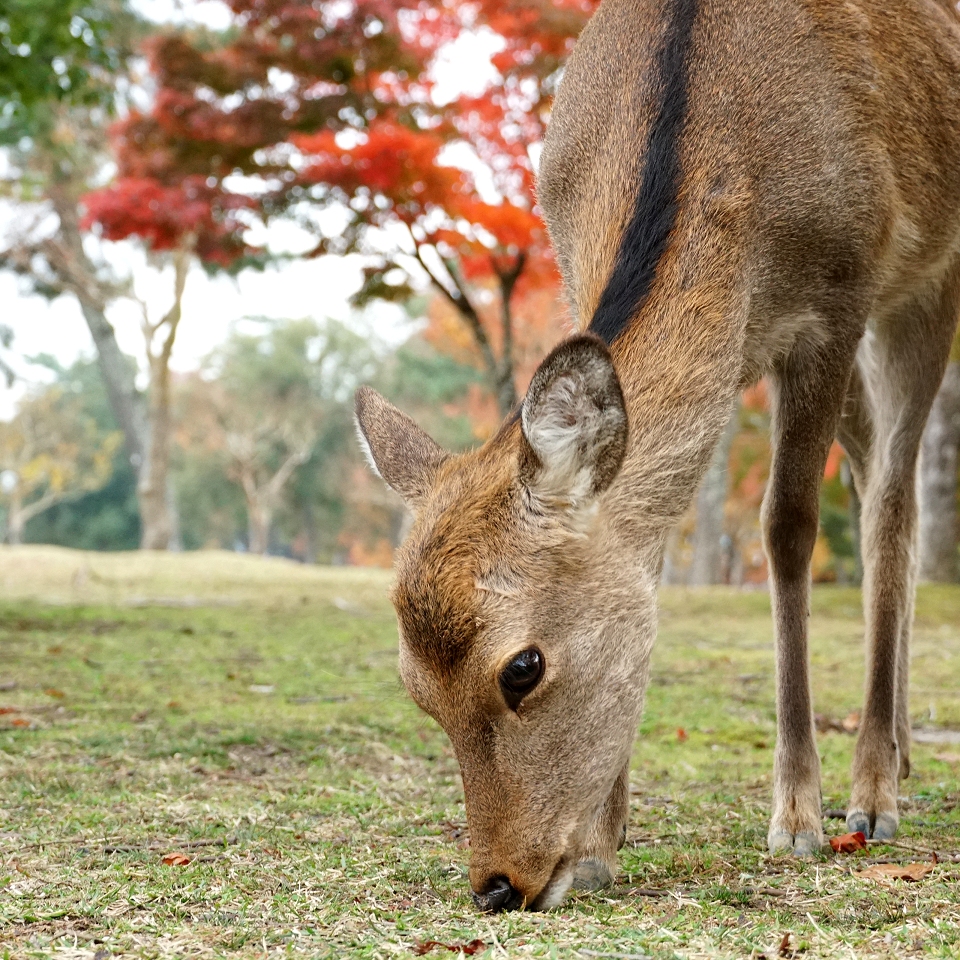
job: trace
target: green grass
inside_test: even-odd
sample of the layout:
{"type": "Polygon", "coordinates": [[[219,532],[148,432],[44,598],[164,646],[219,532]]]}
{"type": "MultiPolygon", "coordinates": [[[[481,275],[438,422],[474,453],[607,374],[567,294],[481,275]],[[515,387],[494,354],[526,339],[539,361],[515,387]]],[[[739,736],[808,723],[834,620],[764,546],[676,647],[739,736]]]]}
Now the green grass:
{"type": "MultiPolygon", "coordinates": [[[[0,957],[260,957],[270,955],[405,957],[422,941],[486,942],[485,957],[960,957],[960,856],[960,743],[915,743],[913,776],[903,784],[903,820],[898,845],[806,862],[767,858],[764,849],[774,729],[771,629],[766,595],[723,591],[666,591],[652,682],[634,756],[631,826],[616,888],[575,897],[550,914],[478,916],[469,899],[463,804],[456,763],[443,733],[408,701],[396,676],[396,629],[386,597],[389,575],[373,571],[316,569],[225,554],[92,556],[44,547],[0,550],[0,707],[0,767],[0,957]],[[931,848],[948,855],[921,884],[878,883],[853,876],[867,861],[924,859],[931,848]],[[179,851],[192,859],[187,866],[164,866],[162,857],[179,851]]],[[[913,662],[913,716],[917,727],[960,729],[960,589],[921,590],[913,662]]],[[[863,670],[859,597],[853,591],[822,587],[815,592],[812,621],[816,710],[838,720],[859,708],[863,670]]],[[[844,806],[854,737],[830,731],[820,735],[826,808],[844,806]]]]}

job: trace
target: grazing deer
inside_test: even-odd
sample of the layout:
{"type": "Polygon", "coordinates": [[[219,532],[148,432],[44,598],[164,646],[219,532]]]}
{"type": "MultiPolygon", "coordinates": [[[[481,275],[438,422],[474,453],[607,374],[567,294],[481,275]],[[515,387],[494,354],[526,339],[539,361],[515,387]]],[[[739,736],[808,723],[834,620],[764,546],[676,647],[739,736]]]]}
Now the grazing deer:
{"type": "Polygon", "coordinates": [[[444,727],[460,760],[471,839],[470,885],[482,910],[553,907],[575,881],[588,885],[611,881],[628,814],[628,763],[641,709],[656,629],[656,588],[668,531],[689,505],[740,390],[767,374],[773,387],[772,468],[763,510],[776,636],[777,736],[769,851],[804,856],[821,849],[820,773],[808,674],[807,632],[811,555],[818,529],[818,494],[829,446],[838,436],[850,457],[863,505],[864,590],[868,655],[866,701],[854,761],[847,827],[881,839],[898,829],[897,784],[909,772],[908,653],[914,589],[915,473],[923,425],[942,376],[960,306],[960,20],[948,0],[607,0],[585,29],[565,71],[542,156],[538,189],[579,333],[559,345],[538,368],[517,416],[477,451],[451,456],[371,389],[359,390],[356,416],[373,464],[415,512],[414,526],[398,557],[393,600],[399,617],[401,677],[415,701],[444,727]]]}

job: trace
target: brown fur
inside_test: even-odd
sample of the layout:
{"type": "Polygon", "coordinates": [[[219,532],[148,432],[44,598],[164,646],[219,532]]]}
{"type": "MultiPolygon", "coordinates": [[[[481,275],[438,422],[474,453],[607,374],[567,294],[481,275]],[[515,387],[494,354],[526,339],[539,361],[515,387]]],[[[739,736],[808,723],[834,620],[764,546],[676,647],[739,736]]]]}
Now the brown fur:
{"type": "MultiPolygon", "coordinates": [[[[400,623],[402,677],[416,699],[449,733],[462,768],[472,842],[471,885],[480,896],[496,877],[506,877],[528,906],[552,906],[572,882],[609,879],[626,816],[626,765],[640,712],[656,624],[655,589],[667,531],[690,503],[739,390],[766,374],[774,387],[773,465],[763,512],[776,629],[778,724],[770,850],[807,855],[822,845],[819,762],[813,729],[807,646],[810,557],[817,532],[819,487],[828,448],[838,434],[850,454],[863,508],[868,681],[847,823],[874,836],[890,837],[897,827],[897,778],[909,772],[908,655],[914,578],[915,470],[922,428],[946,363],[960,303],[960,25],[947,0],[699,0],[692,38],[688,107],[682,137],[678,214],[649,296],[608,354],[593,338],[573,338],[537,372],[521,416],[480,451],[446,459],[405,423],[399,440],[388,404],[367,394],[358,418],[381,474],[411,502],[417,518],[399,557],[395,599],[400,623]],[[497,677],[510,658],[534,644],[545,656],[545,677],[513,713],[500,694],[497,677]]],[[[649,68],[665,28],[665,5],[651,0],[606,0],[584,32],[563,78],[542,160],[539,191],[578,326],[586,328],[605,289],[632,208],[657,89],[649,68]]]]}

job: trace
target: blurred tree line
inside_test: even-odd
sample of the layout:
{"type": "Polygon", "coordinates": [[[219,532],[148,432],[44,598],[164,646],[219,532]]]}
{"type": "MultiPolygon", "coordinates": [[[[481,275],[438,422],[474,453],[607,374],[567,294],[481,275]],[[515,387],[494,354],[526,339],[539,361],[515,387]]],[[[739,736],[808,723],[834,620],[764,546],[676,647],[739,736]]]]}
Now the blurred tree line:
{"type": "MultiPolygon", "coordinates": [[[[354,562],[386,562],[403,522],[396,503],[362,469],[352,441],[350,397],[357,382],[373,382],[454,448],[486,438],[521,395],[536,362],[570,325],[560,301],[557,271],[533,198],[536,157],[563,62],[598,0],[355,0],[351,3],[227,0],[234,20],[226,30],[147,23],[126,0],[10,0],[0,12],[0,190],[19,216],[0,244],[0,268],[15,272],[30,292],[77,300],[97,356],[62,370],[45,357],[55,382],[30,392],[0,438],[0,493],[7,537],[107,549],[224,546],[354,562]],[[240,323],[194,375],[172,375],[170,359],[180,327],[203,319],[184,315],[183,295],[193,269],[236,274],[284,261],[265,239],[278,221],[295,225],[312,243],[303,257],[360,254],[366,267],[356,307],[380,300],[405,304],[427,324],[405,345],[390,351],[338,323],[264,318],[240,323]],[[465,37],[487,44],[497,76],[479,92],[446,93],[437,71],[465,37]],[[170,290],[165,303],[146,303],[110,252],[119,241],[137,244],[170,290]],[[141,357],[123,355],[107,315],[113,303],[132,301],[141,316],[141,357]]],[[[669,547],[664,579],[692,584],[762,582],[766,576],[757,520],[768,467],[766,397],[762,383],[742,397],[697,499],[669,547]]],[[[927,579],[957,578],[957,450],[960,445],[960,351],[955,353],[928,428],[922,463],[920,570],[927,579]]],[[[858,578],[858,500],[842,450],[836,446],[827,464],[814,576],[854,583],[858,578]]],[[[0,325],[0,371],[7,368],[10,330],[0,325]]]]}
{"type": "MultiPolygon", "coordinates": [[[[478,371],[437,351],[418,335],[395,349],[386,349],[340,323],[258,318],[240,321],[196,373],[173,376],[171,476],[180,549],[221,548],[293,556],[309,562],[388,562],[403,521],[402,505],[370,474],[355,442],[352,393],[361,382],[373,384],[428,425],[451,449],[467,446],[476,437],[468,413],[472,388],[481,380],[478,371]]],[[[7,542],[44,542],[83,549],[122,550],[140,546],[140,523],[136,485],[96,362],[82,359],[65,369],[48,356],[33,359],[54,373],[54,382],[32,388],[10,423],[0,424],[0,507],[7,542]]]]}

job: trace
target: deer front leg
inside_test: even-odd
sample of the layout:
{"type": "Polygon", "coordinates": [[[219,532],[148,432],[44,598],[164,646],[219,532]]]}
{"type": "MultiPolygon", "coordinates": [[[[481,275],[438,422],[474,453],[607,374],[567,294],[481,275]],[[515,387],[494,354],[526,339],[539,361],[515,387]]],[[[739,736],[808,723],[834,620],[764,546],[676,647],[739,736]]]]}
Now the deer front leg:
{"type": "Polygon", "coordinates": [[[617,852],[625,842],[629,809],[629,764],[626,764],[620,773],[610,794],[591,828],[582,856],[575,871],[573,884],[574,888],[582,890],[595,890],[611,885],[614,881],[617,871],[617,852]]]}
{"type": "Polygon", "coordinates": [[[767,839],[770,852],[809,856],[819,851],[823,842],[819,756],[815,736],[809,674],[807,630],[808,626],[811,558],[818,531],[820,486],[826,457],[835,434],[838,415],[852,362],[854,343],[835,344],[818,355],[797,350],[784,361],[774,378],[773,461],[763,508],[764,541],[769,561],[776,648],[777,735],[774,769],[773,810],[767,839]]]}

